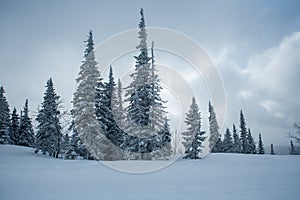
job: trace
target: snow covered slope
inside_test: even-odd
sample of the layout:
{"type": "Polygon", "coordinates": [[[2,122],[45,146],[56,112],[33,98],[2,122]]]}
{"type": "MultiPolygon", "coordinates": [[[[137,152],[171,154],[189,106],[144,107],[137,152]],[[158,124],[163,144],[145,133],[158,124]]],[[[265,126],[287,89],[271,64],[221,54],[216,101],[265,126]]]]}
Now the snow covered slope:
{"type": "Polygon", "coordinates": [[[139,199],[184,200],[199,199],[206,200],[225,199],[240,200],[296,199],[300,197],[300,156],[241,155],[233,154],[211,154],[203,160],[181,160],[162,170],[153,173],[143,174],[127,174],[113,170],[96,161],[87,161],[81,160],[71,161],[56,159],[34,154],[32,149],[28,148],[6,145],[0,145],[0,200],[93,200],[120,199],[125,200],[139,199]]]}

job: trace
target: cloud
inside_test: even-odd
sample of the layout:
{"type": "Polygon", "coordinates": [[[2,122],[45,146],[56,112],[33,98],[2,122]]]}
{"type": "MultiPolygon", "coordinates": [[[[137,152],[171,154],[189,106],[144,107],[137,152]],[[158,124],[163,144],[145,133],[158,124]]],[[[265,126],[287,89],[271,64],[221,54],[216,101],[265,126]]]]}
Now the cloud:
{"type": "Polygon", "coordinates": [[[262,95],[260,104],[268,107],[268,111],[272,113],[276,116],[282,116],[287,119],[287,123],[292,123],[290,122],[300,120],[299,108],[300,106],[299,97],[300,99],[299,89],[300,81],[299,77],[300,73],[300,32],[297,32],[287,37],[280,43],[278,47],[272,48],[262,54],[250,59],[247,69],[244,70],[244,75],[248,76],[250,84],[252,84],[252,90],[262,95]]]}
{"type": "MultiPolygon", "coordinates": [[[[296,32],[284,38],[277,46],[255,55],[251,56],[245,66],[240,66],[229,57],[230,49],[224,49],[216,60],[216,62],[222,74],[226,89],[228,105],[228,117],[227,123],[230,128],[232,122],[238,123],[238,115],[239,109],[243,109],[250,125],[253,126],[255,131],[272,132],[272,138],[274,135],[278,142],[287,140],[284,132],[291,128],[291,124],[300,121],[300,95],[299,91],[300,79],[300,32],[296,32]]],[[[272,140],[270,135],[269,140],[272,140]]]]}
{"type": "Polygon", "coordinates": [[[286,38],[282,41],[278,47],[272,48],[267,51],[261,55],[256,56],[249,61],[249,65],[245,71],[244,69],[245,74],[249,75],[251,81],[257,85],[262,89],[264,89],[273,94],[281,95],[285,94],[289,94],[292,90],[298,87],[294,84],[300,82],[298,78],[300,70],[300,32],[297,32],[286,38]]]}
{"type": "Polygon", "coordinates": [[[250,90],[241,90],[243,91],[239,91],[238,95],[242,98],[244,99],[248,99],[254,96],[254,93],[250,90]]]}

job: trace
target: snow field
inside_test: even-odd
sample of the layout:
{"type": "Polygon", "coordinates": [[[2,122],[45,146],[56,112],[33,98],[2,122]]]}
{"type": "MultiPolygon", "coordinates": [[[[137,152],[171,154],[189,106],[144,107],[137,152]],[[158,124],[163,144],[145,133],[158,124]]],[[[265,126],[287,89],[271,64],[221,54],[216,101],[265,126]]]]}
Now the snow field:
{"type": "MultiPolygon", "coordinates": [[[[132,174],[120,172],[107,167],[100,162],[81,160],[66,160],[56,159],[41,155],[34,154],[33,149],[29,148],[7,145],[0,145],[0,199],[7,200],[78,200],[143,199],[147,200],[159,199],[168,200],[199,199],[208,200],[212,199],[255,200],[297,199],[300,195],[300,156],[257,155],[227,154],[211,154],[204,159],[198,160],[179,160],[170,166],[156,172],[141,174],[132,174]]],[[[116,165],[125,165],[132,161],[112,161],[116,165]]],[[[146,163],[150,161],[137,161],[146,163]]],[[[164,162],[162,161],[152,161],[153,162],[164,162]]]]}

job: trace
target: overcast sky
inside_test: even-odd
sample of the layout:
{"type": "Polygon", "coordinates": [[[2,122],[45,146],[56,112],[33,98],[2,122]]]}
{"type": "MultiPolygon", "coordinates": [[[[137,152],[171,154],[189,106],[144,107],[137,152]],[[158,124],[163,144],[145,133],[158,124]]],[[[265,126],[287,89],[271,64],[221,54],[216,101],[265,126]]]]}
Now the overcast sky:
{"type": "MultiPolygon", "coordinates": [[[[64,99],[66,108],[70,110],[75,81],[83,56],[84,42],[89,30],[93,30],[95,43],[99,44],[110,36],[129,29],[136,28],[140,17],[138,12],[141,7],[145,8],[146,24],[152,27],[159,27],[172,29],[186,34],[204,47],[216,64],[224,82],[227,100],[226,126],[231,127],[233,123],[239,124],[239,110],[243,109],[248,124],[251,128],[255,138],[262,132],[265,145],[274,144],[289,144],[285,133],[289,130],[294,122],[300,123],[300,96],[299,89],[300,81],[298,77],[300,73],[300,1],[294,0],[277,1],[273,0],[243,1],[238,0],[216,1],[209,0],[205,1],[176,1],[172,0],[160,1],[134,1],[95,1],[59,1],[29,0],[25,1],[1,0],[0,5],[0,83],[6,90],[6,95],[11,109],[15,106],[19,111],[28,97],[32,116],[41,102],[45,90],[44,86],[47,80],[52,76],[57,93],[64,99]]],[[[202,112],[207,112],[207,107],[200,107],[202,112]]]]}

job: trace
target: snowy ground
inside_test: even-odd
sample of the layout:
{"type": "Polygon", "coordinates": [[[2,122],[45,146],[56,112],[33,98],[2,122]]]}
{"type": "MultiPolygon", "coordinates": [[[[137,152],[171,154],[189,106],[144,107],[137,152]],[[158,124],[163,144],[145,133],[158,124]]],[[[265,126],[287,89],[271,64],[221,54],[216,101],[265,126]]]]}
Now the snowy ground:
{"type": "Polygon", "coordinates": [[[231,154],[211,154],[203,160],[181,160],[162,170],[146,174],[128,174],[113,170],[96,161],[69,161],[50,158],[32,153],[33,149],[6,145],[0,145],[0,200],[7,200],[95,200],[118,199],[126,200],[138,199],[185,200],[198,199],[207,200],[211,199],[252,200],[296,199],[300,197],[300,156],[243,155],[231,154]]]}

